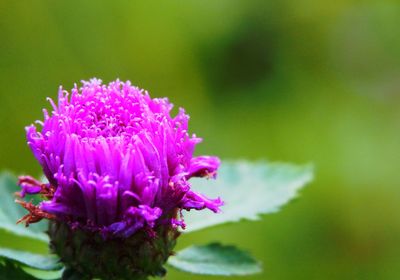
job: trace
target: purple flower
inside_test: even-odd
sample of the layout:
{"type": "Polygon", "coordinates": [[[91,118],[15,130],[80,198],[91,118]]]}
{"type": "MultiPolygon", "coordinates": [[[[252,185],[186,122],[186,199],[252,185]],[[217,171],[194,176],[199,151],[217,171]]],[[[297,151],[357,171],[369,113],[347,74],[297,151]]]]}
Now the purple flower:
{"type": "Polygon", "coordinates": [[[178,219],[177,214],[182,210],[201,210],[207,208],[217,213],[223,202],[219,199],[210,199],[201,194],[192,191],[188,180],[193,177],[214,177],[220,162],[217,157],[207,156],[193,157],[194,149],[201,139],[188,134],[188,117],[182,108],[175,117],[171,117],[172,104],[165,98],[151,98],[147,92],[131,85],[130,81],[124,82],[117,80],[106,85],[97,79],[92,79],[80,88],[76,86],[69,93],[60,88],[57,105],[49,98],[53,110],[50,114],[44,109],[44,122],[37,121],[40,129],[33,125],[26,128],[28,143],[34,155],[41,165],[49,183],[42,184],[30,177],[20,178],[21,195],[41,193],[49,199],[41,202],[37,209],[52,216],[59,221],[65,222],[72,226],[113,236],[129,237],[140,229],[151,229],[160,224],[184,225],[183,221],[178,219]]]}

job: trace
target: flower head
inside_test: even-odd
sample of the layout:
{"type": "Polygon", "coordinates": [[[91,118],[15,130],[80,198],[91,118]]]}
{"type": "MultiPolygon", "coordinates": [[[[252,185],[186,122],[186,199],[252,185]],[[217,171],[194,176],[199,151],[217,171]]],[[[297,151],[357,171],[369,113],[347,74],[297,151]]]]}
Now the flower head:
{"type": "Polygon", "coordinates": [[[22,177],[19,182],[22,188],[21,195],[42,193],[47,199],[43,201],[23,220],[29,224],[32,215],[40,219],[40,212],[58,221],[86,231],[99,232],[104,236],[128,238],[141,229],[150,230],[159,225],[184,226],[183,221],[178,219],[177,214],[181,210],[201,210],[207,208],[217,213],[223,202],[219,199],[210,199],[191,190],[189,181],[190,177],[215,177],[220,162],[217,157],[207,156],[193,157],[194,149],[201,139],[188,134],[188,117],[182,108],[175,117],[171,116],[172,104],[165,98],[151,98],[147,92],[131,85],[131,83],[117,80],[106,85],[97,79],[91,79],[79,88],[75,86],[69,93],[60,87],[57,104],[49,99],[53,109],[51,113],[44,109],[44,121],[26,128],[28,143],[34,155],[41,165],[49,183],[43,184],[30,177],[22,177]]]}

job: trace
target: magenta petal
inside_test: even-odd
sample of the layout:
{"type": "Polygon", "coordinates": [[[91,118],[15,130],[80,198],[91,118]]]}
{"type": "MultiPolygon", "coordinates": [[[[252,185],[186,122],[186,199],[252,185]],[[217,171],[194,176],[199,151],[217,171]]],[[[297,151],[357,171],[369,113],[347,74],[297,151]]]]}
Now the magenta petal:
{"type": "Polygon", "coordinates": [[[218,157],[210,156],[200,156],[191,159],[189,168],[187,178],[196,177],[200,177],[209,176],[215,178],[216,176],[216,172],[220,164],[220,161],[218,157]]]}
{"type": "Polygon", "coordinates": [[[21,185],[22,189],[21,194],[20,192],[21,197],[23,197],[27,194],[33,195],[34,194],[38,194],[41,190],[42,188],[39,186],[33,186],[25,185],[27,186],[21,185]]]}
{"type": "Polygon", "coordinates": [[[126,222],[118,222],[111,224],[108,228],[108,230],[114,234],[118,234],[122,232],[122,231],[126,229],[127,225],[126,222]]]}
{"type": "Polygon", "coordinates": [[[184,202],[182,207],[187,210],[195,209],[197,210],[201,210],[205,208],[207,208],[216,213],[220,211],[220,207],[224,204],[220,198],[214,199],[210,199],[206,197],[205,196],[192,191],[189,191],[186,195],[184,199],[184,202]]]}

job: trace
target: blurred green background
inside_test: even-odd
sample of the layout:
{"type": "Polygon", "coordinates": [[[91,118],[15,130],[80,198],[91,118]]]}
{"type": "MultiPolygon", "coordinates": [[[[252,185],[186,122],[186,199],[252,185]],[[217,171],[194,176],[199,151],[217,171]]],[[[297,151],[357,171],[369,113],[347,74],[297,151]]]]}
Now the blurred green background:
{"type": "MultiPolygon", "coordinates": [[[[185,236],[180,239],[179,247],[217,240],[236,244],[250,251],[264,263],[264,273],[242,279],[400,279],[400,198],[399,179],[400,153],[400,7],[396,1],[313,1],[309,0],[287,1],[246,0],[162,1],[60,1],[0,0],[0,127],[1,131],[0,167],[19,173],[39,174],[40,169],[25,143],[24,126],[42,117],[41,108],[48,106],[45,97],[56,97],[59,84],[71,89],[74,82],[95,77],[107,82],[119,77],[149,90],[152,96],[168,96],[175,105],[184,107],[191,116],[191,131],[206,139],[197,152],[218,155],[223,158],[265,159],[300,163],[315,162],[317,179],[302,192],[301,197],[277,214],[265,216],[261,222],[245,222],[215,228],[185,236]]],[[[167,279],[203,279],[207,278],[171,271],[167,279]]],[[[0,243],[20,247],[29,246],[29,242],[18,243],[1,234],[0,243]]],[[[38,252],[45,248],[31,248],[38,252]]]]}

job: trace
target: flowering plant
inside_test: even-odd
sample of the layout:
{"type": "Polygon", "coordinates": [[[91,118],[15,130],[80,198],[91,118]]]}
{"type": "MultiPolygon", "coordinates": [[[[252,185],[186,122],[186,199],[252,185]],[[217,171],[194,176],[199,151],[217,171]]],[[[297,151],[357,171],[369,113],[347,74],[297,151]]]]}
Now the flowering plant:
{"type": "MultiPolygon", "coordinates": [[[[28,144],[43,170],[45,180],[38,180],[30,176],[20,176],[18,182],[20,189],[16,202],[23,207],[17,208],[12,203],[0,207],[6,213],[9,208],[21,215],[17,223],[25,223],[26,229],[0,220],[0,227],[14,234],[34,239],[38,242],[49,241],[51,255],[35,255],[5,248],[0,249],[0,266],[4,270],[13,270],[42,279],[46,273],[65,279],[146,279],[151,276],[162,276],[166,274],[165,264],[192,273],[219,275],[241,275],[260,272],[260,265],[250,255],[232,246],[226,246],[216,243],[205,246],[193,246],[176,253],[174,247],[180,234],[223,223],[238,221],[242,219],[257,219],[259,214],[275,211],[295,196],[296,191],[312,179],[311,166],[296,166],[284,164],[233,162],[224,162],[220,168],[220,159],[214,156],[194,156],[195,147],[202,139],[188,133],[188,116],[182,108],[175,117],[171,116],[172,105],[167,99],[151,98],[147,92],[133,86],[128,82],[115,81],[106,85],[94,78],[80,87],[76,86],[69,93],[60,87],[57,104],[50,99],[52,112],[44,111],[44,120],[26,128],[28,144]],[[218,180],[194,180],[195,176],[212,179],[218,180]],[[47,227],[48,238],[43,232],[43,226],[47,227]],[[23,208],[28,211],[20,214],[23,208]]],[[[0,186],[1,192],[14,191],[13,177],[4,173],[0,186]]]]}

